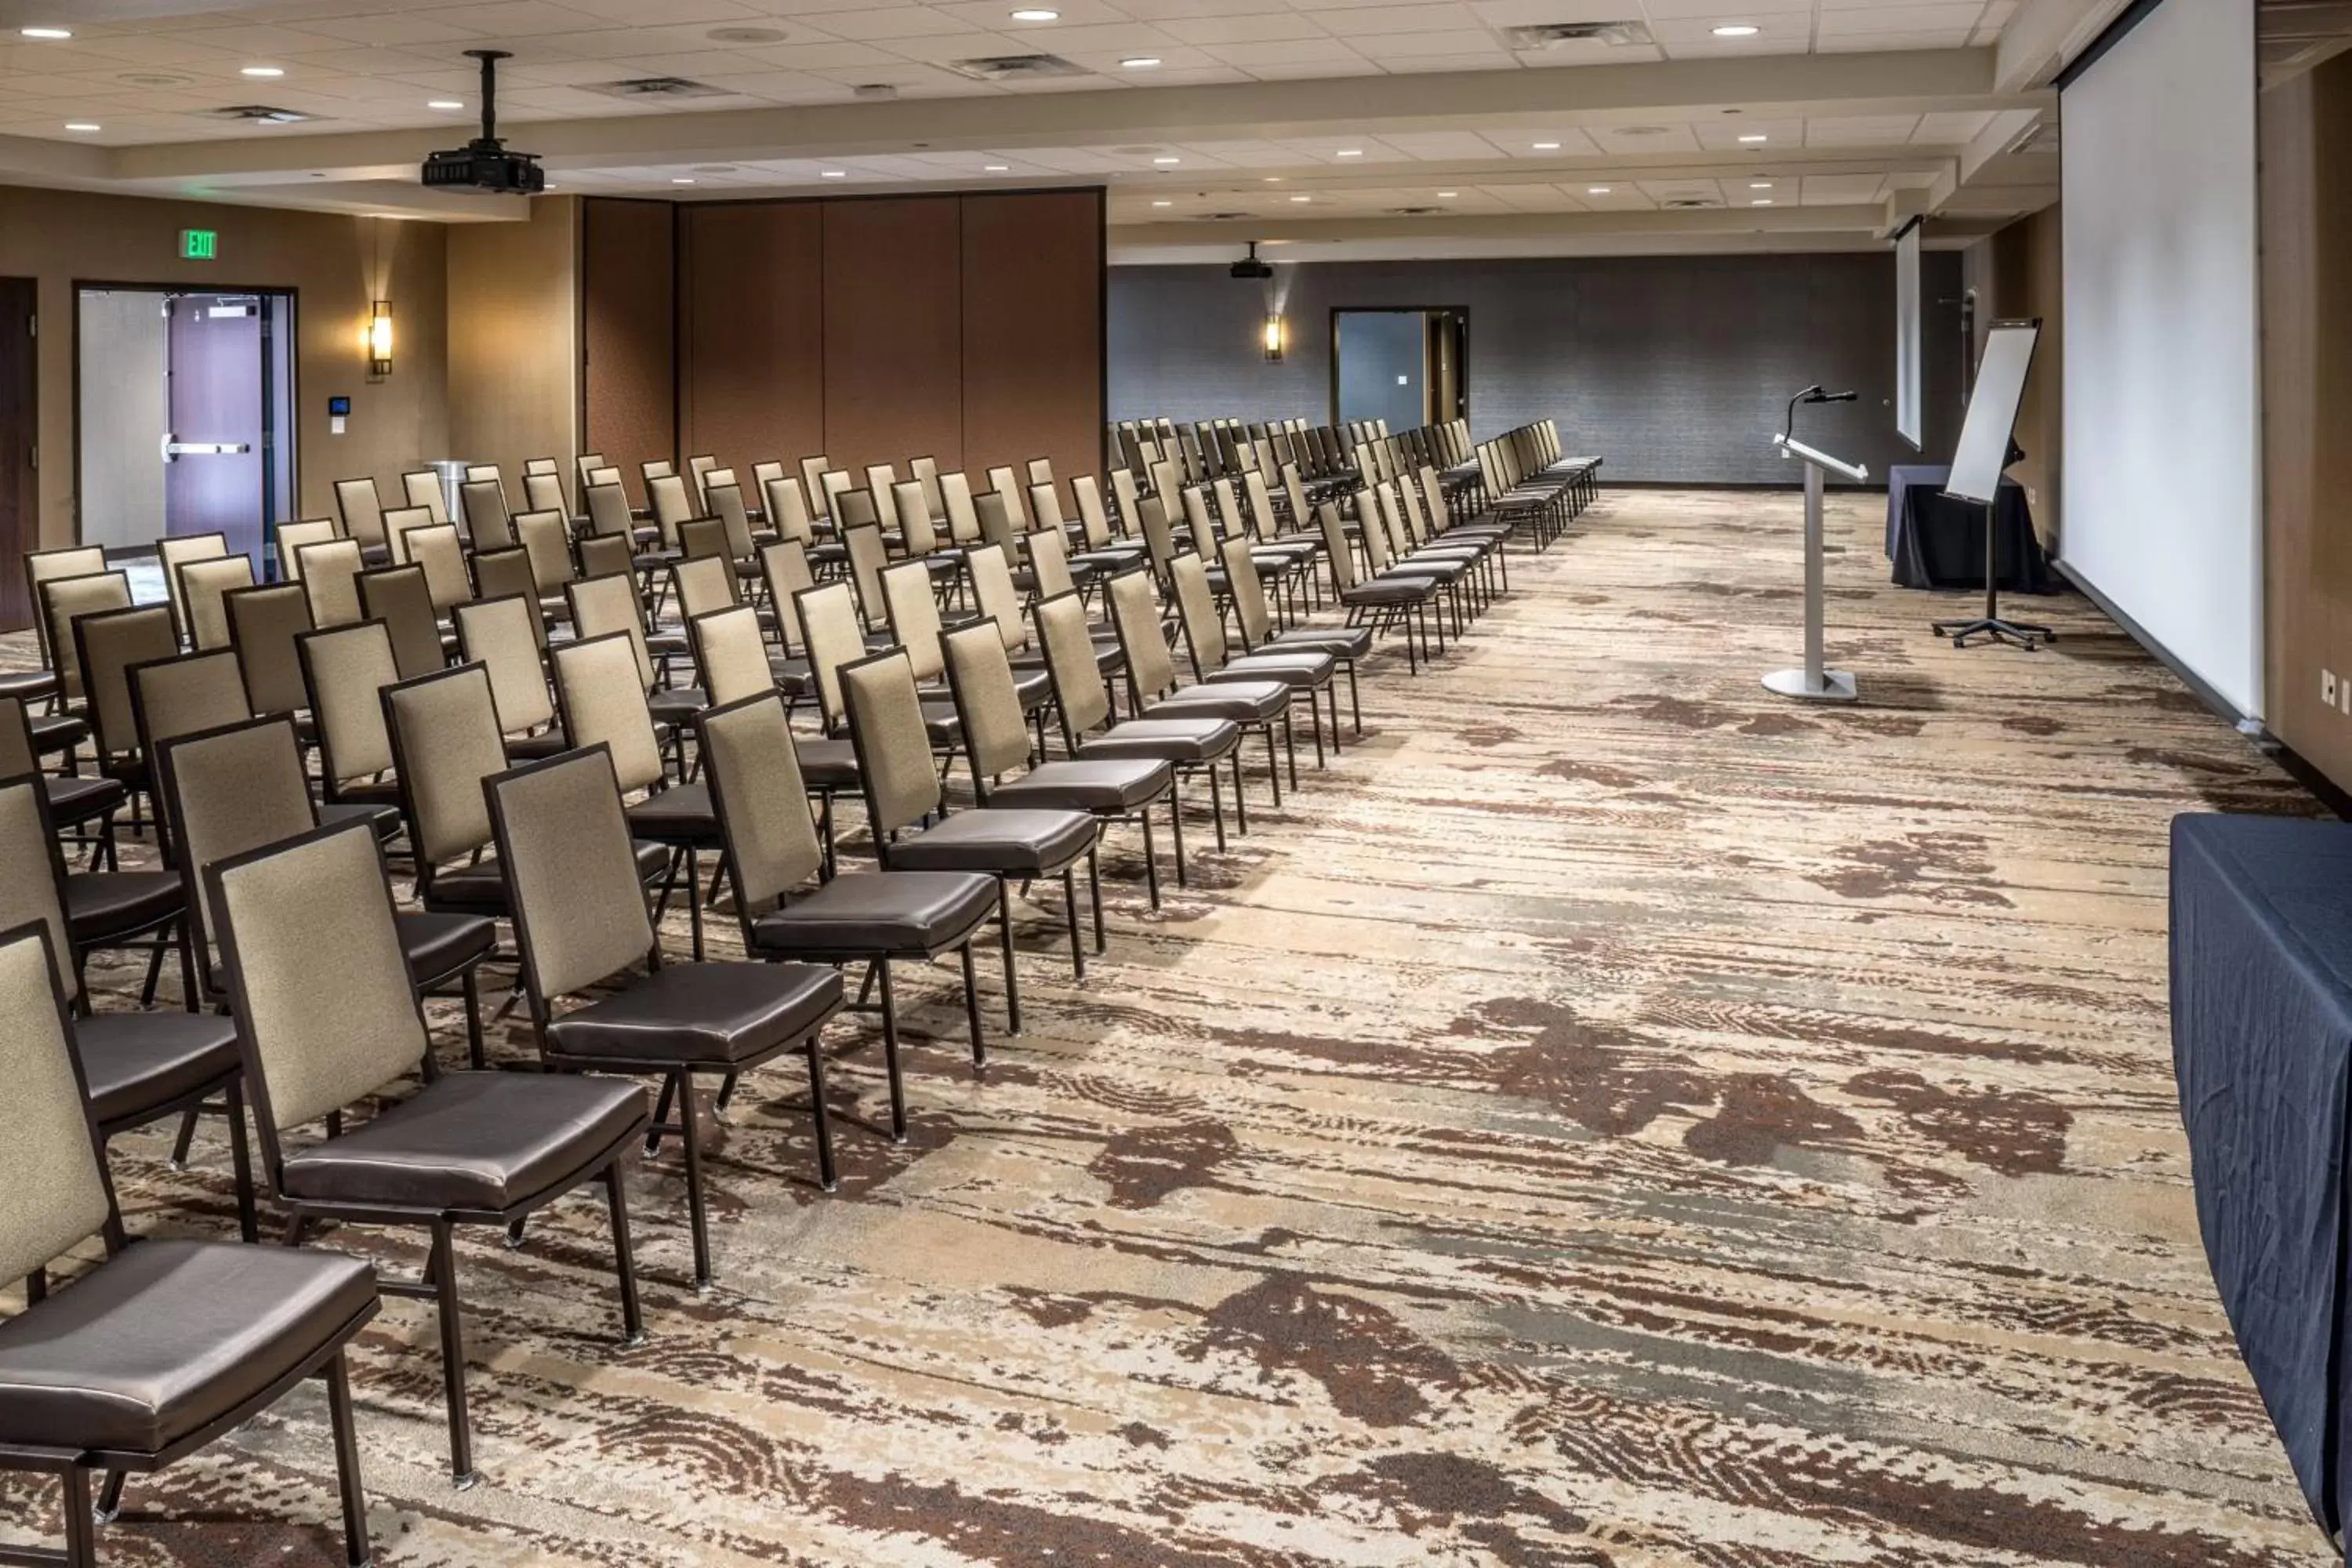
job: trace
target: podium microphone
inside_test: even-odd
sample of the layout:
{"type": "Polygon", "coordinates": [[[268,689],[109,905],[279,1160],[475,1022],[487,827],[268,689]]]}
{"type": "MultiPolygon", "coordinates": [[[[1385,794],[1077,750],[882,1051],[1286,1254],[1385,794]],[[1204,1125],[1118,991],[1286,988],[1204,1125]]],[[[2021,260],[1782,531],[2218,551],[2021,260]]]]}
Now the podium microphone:
{"type": "Polygon", "coordinates": [[[1803,395],[1801,400],[1809,405],[1856,402],[1858,395],[1857,392],[1851,390],[1836,393],[1827,392],[1817,386],[1803,395]]]}

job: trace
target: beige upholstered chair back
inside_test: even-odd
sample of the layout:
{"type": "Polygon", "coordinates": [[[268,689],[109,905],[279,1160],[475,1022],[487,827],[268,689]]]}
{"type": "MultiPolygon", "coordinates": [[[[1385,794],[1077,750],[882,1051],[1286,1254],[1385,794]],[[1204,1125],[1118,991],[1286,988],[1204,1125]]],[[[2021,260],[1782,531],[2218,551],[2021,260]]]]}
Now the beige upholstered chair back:
{"type": "Polygon", "coordinates": [[[0,780],[37,773],[41,771],[31,731],[29,715],[22,698],[0,695],[0,780]]]}
{"type": "Polygon", "coordinates": [[[661,784],[667,775],[643,685],[632,679],[635,668],[631,641],[625,634],[610,633],[560,646],[551,652],[557,697],[565,733],[573,747],[605,745],[612,751],[611,770],[625,792],[646,791],[661,784]]]}
{"type": "Polygon", "coordinates": [[[1272,618],[1262,582],[1253,563],[1249,541],[1237,537],[1227,541],[1223,549],[1223,563],[1227,578],[1229,597],[1246,647],[1254,648],[1265,641],[1272,632],[1272,618]]]}
{"type": "Polygon", "coordinates": [[[736,576],[731,561],[722,554],[695,556],[677,562],[673,569],[681,616],[686,620],[733,606],[737,603],[735,589],[736,576]]]}
{"type": "Polygon", "coordinates": [[[1164,499],[1160,495],[1143,499],[1139,504],[1136,515],[1139,529],[1145,542],[1147,555],[1155,574],[1164,574],[1167,563],[1175,552],[1174,538],[1164,499]]]}
{"type": "Polygon", "coordinates": [[[877,500],[870,490],[848,489],[840,492],[836,498],[835,516],[837,524],[844,529],[866,526],[878,526],[880,521],[877,500]]]}
{"type": "Polygon", "coordinates": [[[467,570],[464,544],[455,525],[443,525],[410,531],[408,538],[410,560],[424,568],[429,595],[437,612],[445,613],[473,597],[472,584],[467,570]]]}
{"type": "Polygon", "coordinates": [[[366,545],[382,545],[387,539],[381,496],[372,477],[338,479],[333,487],[344,534],[366,545]]]}
{"type": "Polygon", "coordinates": [[[529,510],[513,518],[516,541],[527,554],[536,592],[541,595],[556,595],[573,575],[567,523],[561,510],[529,510]]]}
{"type": "Polygon", "coordinates": [[[351,624],[362,618],[362,613],[355,581],[362,568],[362,550],[355,540],[337,539],[302,546],[295,579],[303,584],[314,626],[330,627],[351,624]]]}
{"type": "Polygon", "coordinates": [[[1039,529],[1026,537],[1025,547],[1039,595],[1049,595],[1069,591],[1075,586],[1068,561],[1066,535],[1056,526],[1039,529]]]}
{"type": "Polygon", "coordinates": [[[28,930],[0,946],[0,1079],[9,1086],[0,1101],[0,1279],[21,1279],[106,1226],[112,1209],[106,1179],[92,1142],[82,1080],[70,1044],[45,938],[28,930]]]}
{"type": "Polygon", "coordinates": [[[838,581],[801,592],[796,597],[805,651],[816,684],[821,710],[829,725],[839,725],[844,712],[839,678],[841,668],[865,656],[864,636],[849,584],[838,581]]]}
{"type": "Polygon", "coordinates": [[[498,731],[508,735],[524,734],[554,719],[554,710],[540,650],[541,624],[536,617],[536,603],[525,595],[507,595],[460,606],[454,618],[462,658],[485,668],[495,707],[498,731]]]}
{"type": "Polygon", "coordinates": [[[1029,485],[1027,493],[1036,529],[1051,529],[1059,531],[1065,525],[1057,488],[1049,482],[1029,485]]]}
{"type": "Polygon", "coordinates": [[[1419,472],[1419,483],[1432,532],[1441,535],[1454,525],[1444,497],[1441,477],[1434,467],[1423,466],[1419,472]]]}
{"type": "Polygon", "coordinates": [[[725,525],[728,555],[731,560],[747,561],[753,556],[756,547],[752,530],[741,488],[736,484],[713,482],[707,489],[708,510],[725,525]]]}
{"type": "Polygon", "coordinates": [[[815,584],[803,540],[788,536],[761,548],[759,558],[763,580],[777,616],[780,633],[787,654],[804,647],[805,637],[801,626],[797,595],[815,584]]]}
{"type": "Polygon", "coordinates": [[[1127,468],[1112,469],[1110,476],[1113,493],[1126,533],[1133,536],[1140,529],[1138,521],[1140,499],[1135,473],[1127,468]]]}
{"type": "Polygon", "coordinates": [[[919,480],[911,479],[893,485],[891,494],[906,554],[912,557],[928,556],[939,547],[939,540],[925,489],[919,480]]]}
{"type": "Polygon", "coordinates": [[[251,558],[241,554],[193,562],[181,568],[179,574],[192,646],[200,650],[226,648],[230,639],[223,597],[231,591],[256,585],[251,558]]]}
{"type": "Polygon", "coordinates": [[[1181,624],[1195,663],[1197,676],[1205,676],[1223,667],[1229,654],[1223,626],[1208,580],[1206,564],[1200,555],[1189,552],[1175,559],[1171,567],[1171,585],[1181,624]]]}
{"type": "Polygon", "coordinates": [[[804,495],[798,481],[787,474],[763,483],[762,493],[768,525],[783,541],[796,542],[804,546],[814,541],[814,531],[804,495]]]}
{"type": "Polygon", "coordinates": [[[427,865],[444,865],[489,845],[493,833],[482,781],[503,772],[507,764],[491,675],[480,664],[469,663],[390,689],[385,695],[386,716],[402,766],[402,784],[420,859],[427,865]]]}
{"type": "Polygon", "coordinates": [[[826,468],[820,473],[816,489],[813,492],[813,497],[821,498],[821,513],[831,520],[837,529],[843,522],[841,498],[854,488],[855,479],[846,470],[826,468]]]}
{"type": "Polygon", "coordinates": [[[1080,737],[1102,724],[1109,716],[1108,696],[1096,658],[1084,598],[1075,592],[1042,599],[1031,610],[1068,734],[1080,737]]]}
{"type": "Polygon", "coordinates": [[[940,475],[939,482],[943,511],[948,522],[950,538],[960,546],[976,544],[984,538],[968,477],[960,470],[940,475]]]}
{"type": "Polygon", "coordinates": [[[502,775],[491,783],[499,853],[517,909],[519,947],[542,1000],[586,987],[649,956],[656,939],[613,769],[603,749],[579,751],[502,775]]]}
{"type": "Polygon", "coordinates": [[[831,492],[825,488],[825,476],[833,471],[828,458],[821,454],[803,458],[799,463],[801,482],[805,499],[818,509],[818,515],[829,515],[831,492]]]}
{"type": "Polygon", "coordinates": [[[875,500],[878,507],[889,500],[898,480],[894,466],[886,463],[868,465],[864,469],[866,491],[875,500]]]}
{"type": "Polygon", "coordinates": [[[152,605],[79,616],[74,624],[85,694],[85,710],[91,722],[93,741],[101,761],[132,756],[140,750],[127,671],[134,665],[173,658],[180,648],[168,605],[152,605]]]}
{"type": "Polygon", "coordinates": [[[693,503],[685,477],[673,473],[651,475],[646,480],[649,501],[665,544],[675,547],[678,524],[699,515],[693,503]]]}
{"type": "Polygon", "coordinates": [[[635,545],[630,534],[598,534],[580,539],[577,549],[581,567],[576,581],[609,576],[629,577],[633,570],[635,545]]]}
{"type": "Polygon", "coordinates": [[[401,679],[412,679],[442,668],[446,661],[438,624],[423,568],[413,564],[362,574],[358,580],[361,607],[367,618],[383,623],[390,638],[395,665],[401,679]]]}
{"type": "Polygon", "coordinates": [[[1160,696],[1176,683],[1173,660],[1160,622],[1157,604],[1149,572],[1138,570],[1116,574],[1107,586],[1113,619],[1131,681],[1147,698],[1160,696]]]}
{"type": "Polygon", "coordinates": [[[707,710],[700,717],[701,754],[722,828],[739,901],[752,913],[764,912],[779,896],[816,876],[824,857],[807,802],[782,697],[772,691],[707,710]]]}
{"type": "Polygon", "coordinates": [[[878,628],[887,625],[888,605],[882,593],[881,575],[889,559],[879,526],[850,526],[843,533],[858,605],[868,625],[878,628]]]}
{"type": "Polygon", "coordinates": [[[561,515],[567,510],[567,501],[560,475],[551,471],[526,473],[523,478],[525,503],[529,510],[552,511],[561,515]]]}
{"type": "Polygon", "coordinates": [[[184,633],[185,620],[178,577],[178,567],[188,562],[223,557],[227,554],[226,534],[218,532],[163,538],[156,542],[157,555],[175,626],[184,633]]]}
{"type": "Polygon", "coordinates": [[[1325,552],[1339,591],[1344,593],[1357,586],[1359,580],[1354,559],[1349,547],[1336,502],[1327,501],[1314,508],[1313,514],[1325,542],[1325,552]]]}
{"type": "Polygon", "coordinates": [[[625,636],[635,657],[640,693],[651,689],[656,674],[646,638],[641,605],[633,576],[612,575],[589,579],[566,586],[575,634],[583,641],[619,633],[625,636]]]}
{"type": "Polygon", "coordinates": [[[429,514],[433,523],[438,525],[449,522],[445,497],[439,474],[431,468],[405,471],[402,476],[403,488],[406,507],[423,509],[429,514]]]}
{"type": "Polygon", "coordinates": [[[390,770],[394,763],[379,693],[400,679],[388,628],[381,621],[365,621],[348,626],[312,632],[296,639],[320,749],[321,773],[332,786],[371,779],[390,770]]]}
{"type": "Polygon", "coordinates": [[[276,531],[275,549],[279,575],[287,580],[299,580],[300,575],[299,549],[342,536],[337,523],[329,519],[290,521],[279,523],[276,531]]]}
{"type": "Polygon", "coordinates": [[[881,574],[881,585],[891,633],[908,652],[919,682],[938,679],[943,669],[939,647],[941,624],[928,567],[919,560],[895,563],[881,574]]]}
{"type": "Polygon", "coordinates": [[[586,505],[593,532],[598,535],[627,539],[632,534],[634,524],[628,500],[618,482],[610,484],[593,484],[586,488],[586,505]]]}
{"type": "Polygon", "coordinates": [[[230,592],[224,599],[234,649],[246,681],[248,705],[254,713],[289,713],[300,710],[307,701],[294,638],[314,628],[303,584],[282,583],[230,592]]]}
{"type": "Polygon", "coordinates": [[[840,672],[842,696],[868,803],[871,829],[877,838],[916,823],[939,808],[940,794],[913,672],[902,650],[894,650],[850,664],[840,672]]]}
{"type": "Polygon", "coordinates": [[[695,616],[688,621],[700,680],[710,704],[724,704],[752,696],[775,686],[755,607],[737,605],[695,616]]]}
{"type": "Polygon", "coordinates": [[[0,773],[0,865],[7,873],[0,878],[0,932],[37,922],[48,932],[58,986],[74,1002],[80,998],[80,985],[55,871],[55,856],[37,778],[28,771],[15,774],[0,773]]]}
{"type": "MultiPolygon", "coordinates": [[[[154,748],[181,736],[238,722],[250,717],[241,670],[235,652],[223,648],[199,652],[137,668],[131,673],[133,708],[142,742],[152,761],[154,748]]],[[[4,755],[0,757],[0,777],[10,772],[4,755]]]]}
{"type": "Polygon", "coordinates": [[[945,513],[938,465],[935,458],[927,455],[914,458],[910,463],[910,472],[923,489],[928,517],[935,519],[943,517],[945,513]]]}
{"type": "Polygon", "coordinates": [[[494,479],[485,481],[472,479],[460,486],[460,501],[467,532],[477,548],[502,548],[517,542],[501,484],[494,479]]]}
{"type": "Polygon", "coordinates": [[[1080,475],[1073,479],[1071,482],[1087,544],[1089,549],[1100,549],[1112,545],[1116,541],[1105,508],[1099,485],[1092,475],[1080,475]]]}
{"type": "Polygon", "coordinates": [[[84,694],[73,621],[82,616],[131,607],[132,600],[126,573],[116,571],[47,580],[37,588],[54,670],[58,675],[60,693],[68,699],[79,700],[84,694]]]}
{"type": "Polygon", "coordinates": [[[430,1047],[400,939],[378,845],[369,824],[355,821],[212,869],[241,1032],[260,1067],[267,1131],[280,1135],[383,1088],[415,1068],[430,1047]]]}
{"type": "Polygon", "coordinates": [[[964,562],[980,615],[994,619],[1010,652],[1027,647],[1027,634],[1022,613],[1022,599],[1003,546],[991,544],[968,551],[964,562]]]}
{"type": "Polygon", "coordinates": [[[976,775],[984,781],[1028,764],[1031,752],[1029,734],[1002,637],[993,624],[984,618],[935,637],[935,646],[942,648],[967,753],[976,775]]]}
{"type": "Polygon", "coordinates": [[[383,514],[388,557],[394,564],[405,564],[411,560],[408,535],[413,531],[439,526],[430,509],[419,506],[407,506],[387,510],[383,514]]]}
{"type": "Polygon", "coordinates": [[[216,863],[303,834],[315,826],[315,816],[292,721],[281,716],[183,737],[159,745],[163,783],[173,828],[174,849],[184,878],[194,883],[195,947],[205,980],[216,988],[211,943],[218,942],[218,913],[203,871],[216,863]]]}

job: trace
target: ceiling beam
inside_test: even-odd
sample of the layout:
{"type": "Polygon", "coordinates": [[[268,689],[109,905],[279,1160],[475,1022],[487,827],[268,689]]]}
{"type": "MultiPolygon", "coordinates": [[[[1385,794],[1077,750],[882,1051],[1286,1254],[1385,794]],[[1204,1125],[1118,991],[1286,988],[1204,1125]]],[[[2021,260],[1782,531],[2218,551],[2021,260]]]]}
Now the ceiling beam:
{"type": "Polygon", "coordinates": [[[2133,0],[2024,0],[2002,29],[1996,47],[1996,89],[2007,94],[2050,87],[2069,61],[2092,42],[2127,8],[2133,0]]]}

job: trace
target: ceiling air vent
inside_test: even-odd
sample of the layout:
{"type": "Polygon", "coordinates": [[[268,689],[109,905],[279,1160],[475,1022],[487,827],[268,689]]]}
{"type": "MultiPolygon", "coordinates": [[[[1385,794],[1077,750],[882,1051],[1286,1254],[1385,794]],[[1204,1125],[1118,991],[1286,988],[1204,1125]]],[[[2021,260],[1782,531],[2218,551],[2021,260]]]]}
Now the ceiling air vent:
{"type": "Polygon", "coordinates": [[[1085,76],[1090,72],[1070,61],[1051,54],[1038,54],[982,58],[945,62],[947,68],[970,79],[990,82],[1085,76]]]}
{"type": "Polygon", "coordinates": [[[265,105],[246,105],[226,107],[205,112],[208,117],[224,121],[257,123],[282,124],[303,122],[317,117],[298,111],[265,105]]]}
{"type": "Polygon", "coordinates": [[[1199,221],[1226,222],[1247,218],[1251,216],[1250,213],[1236,211],[1223,211],[1192,215],[1199,221]]]}
{"type": "Polygon", "coordinates": [[[900,89],[897,85],[886,82],[873,82],[855,85],[852,89],[854,98],[866,100],[890,100],[898,98],[900,89]]]}
{"type": "Polygon", "coordinates": [[[1392,216],[1426,216],[1437,213],[1444,209],[1432,205],[1405,205],[1386,209],[1387,213],[1392,216]]]}
{"type": "Polygon", "coordinates": [[[1705,197],[1686,196],[1664,199],[1660,205],[1663,208],[1684,210],[1713,207],[1722,205],[1719,201],[1705,197]]]}
{"type": "Polygon", "coordinates": [[[1507,46],[1516,51],[1550,50],[1580,43],[1597,43],[1619,47],[1649,45],[1654,41],[1645,23],[1638,20],[1617,21],[1548,23],[1508,27],[1502,30],[1507,46]]]}
{"type": "Polygon", "coordinates": [[[722,89],[685,79],[674,77],[654,77],[589,85],[583,89],[618,98],[693,99],[731,96],[722,89]]]}
{"type": "Polygon", "coordinates": [[[730,26],[713,28],[705,35],[712,42],[735,45],[762,45],[787,42],[790,36],[785,30],[768,26],[730,26]]]}

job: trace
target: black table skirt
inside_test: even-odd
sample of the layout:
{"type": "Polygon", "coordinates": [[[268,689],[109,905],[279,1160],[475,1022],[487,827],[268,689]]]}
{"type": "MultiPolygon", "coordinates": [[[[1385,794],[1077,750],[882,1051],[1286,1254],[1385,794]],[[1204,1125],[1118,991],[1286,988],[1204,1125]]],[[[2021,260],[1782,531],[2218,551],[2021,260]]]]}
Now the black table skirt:
{"type": "MultiPolygon", "coordinates": [[[[1984,507],[1942,495],[1948,467],[1900,466],[1889,469],[1890,497],[1886,548],[1893,565],[1892,581],[1899,586],[1933,589],[1980,589],[1983,585],[1984,507]]],[[[2013,480],[2002,479],[1995,501],[1996,568],[2003,592],[2053,593],[2063,590],[2035,534],[2022,488],[2013,480]]]]}
{"type": "Polygon", "coordinates": [[[2352,1461],[2352,1370],[2344,1354],[2347,1301],[2347,1127],[2352,1117],[2352,823],[2195,814],[2173,820],[2170,865],[2171,1020],[2176,1077],[2189,1152],[2199,1226],[2214,1279],[2242,1352],[2315,1516],[2330,1534],[2341,1526],[2352,1461]]]}

